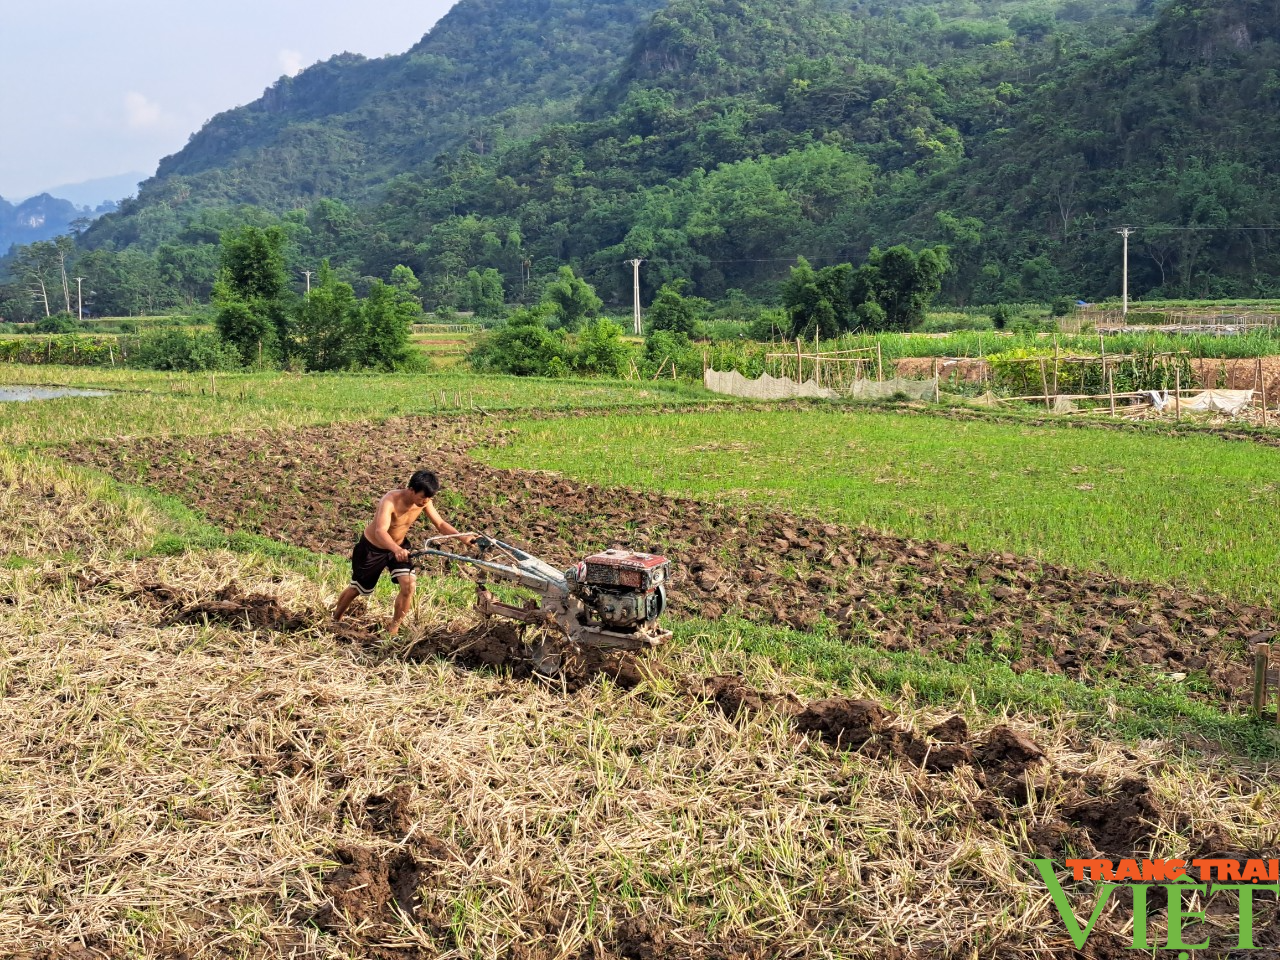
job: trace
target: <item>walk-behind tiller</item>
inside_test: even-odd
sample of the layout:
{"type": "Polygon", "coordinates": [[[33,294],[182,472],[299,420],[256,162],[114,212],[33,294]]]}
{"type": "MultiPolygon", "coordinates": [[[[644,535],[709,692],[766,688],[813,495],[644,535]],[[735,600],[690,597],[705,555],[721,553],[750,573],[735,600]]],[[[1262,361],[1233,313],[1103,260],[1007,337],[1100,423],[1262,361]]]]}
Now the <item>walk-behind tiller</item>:
{"type": "MultiPolygon", "coordinates": [[[[484,535],[459,534],[431,538],[409,556],[415,560],[430,556],[473,565],[482,571],[477,583],[477,609],[484,617],[495,615],[552,628],[573,646],[612,650],[639,651],[659,645],[673,634],[656,623],[665,609],[670,562],[663,556],[611,548],[587,557],[563,572],[514,546],[484,535]],[[536,593],[539,598],[519,607],[497,601],[485,586],[488,572],[536,593]],[[432,545],[473,535],[478,557],[454,553],[432,545]]],[[[562,660],[559,644],[543,630],[532,650],[531,659],[537,672],[551,676],[559,671],[562,660]]]]}

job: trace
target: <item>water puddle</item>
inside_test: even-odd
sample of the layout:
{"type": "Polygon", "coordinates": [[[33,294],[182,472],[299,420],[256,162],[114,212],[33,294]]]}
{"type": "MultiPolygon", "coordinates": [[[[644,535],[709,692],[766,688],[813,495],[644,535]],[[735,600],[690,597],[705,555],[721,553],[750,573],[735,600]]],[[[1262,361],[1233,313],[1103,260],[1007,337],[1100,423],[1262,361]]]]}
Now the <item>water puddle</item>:
{"type": "Polygon", "coordinates": [[[76,397],[87,396],[94,397],[110,395],[111,391],[70,388],[30,386],[0,386],[0,402],[20,402],[53,399],[65,397],[76,397]]]}

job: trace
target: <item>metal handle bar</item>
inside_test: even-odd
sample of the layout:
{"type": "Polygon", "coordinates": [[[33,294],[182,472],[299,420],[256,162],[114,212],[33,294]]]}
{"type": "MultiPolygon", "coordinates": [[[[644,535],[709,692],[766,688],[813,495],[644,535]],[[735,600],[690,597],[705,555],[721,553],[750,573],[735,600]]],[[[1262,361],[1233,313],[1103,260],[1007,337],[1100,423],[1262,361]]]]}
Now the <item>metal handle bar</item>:
{"type": "Polygon", "coordinates": [[[434,556],[457,562],[465,562],[515,581],[528,588],[544,594],[568,595],[568,588],[564,575],[559,571],[535,557],[513,546],[483,534],[459,534],[430,538],[424,543],[429,543],[466,536],[475,536],[481,551],[495,547],[517,564],[514,566],[427,547],[409,553],[411,559],[427,556],[434,556]]]}

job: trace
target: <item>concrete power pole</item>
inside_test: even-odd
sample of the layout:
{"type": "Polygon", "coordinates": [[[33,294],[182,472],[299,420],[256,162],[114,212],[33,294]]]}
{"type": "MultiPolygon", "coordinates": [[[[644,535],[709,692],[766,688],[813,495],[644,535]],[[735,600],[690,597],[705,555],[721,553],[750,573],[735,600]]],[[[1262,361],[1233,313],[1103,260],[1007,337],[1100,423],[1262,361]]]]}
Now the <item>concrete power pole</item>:
{"type": "Polygon", "coordinates": [[[1134,232],[1132,228],[1126,226],[1117,231],[1123,238],[1123,269],[1122,292],[1122,315],[1127,317],[1128,307],[1128,242],[1130,235],[1134,232]]]}
{"type": "Polygon", "coordinates": [[[638,336],[642,336],[642,327],[640,297],[640,281],[639,276],[640,266],[644,261],[640,258],[629,260],[624,262],[634,268],[634,335],[638,336]]]}
{"type": "Polygon", "coordinates": [[[82,291],[82,282],[85,278],[77,276],[75,279],[77,283],[77,292],[78,314],[79,321],[83,322],[83,307],[81,291],[82,291]]]}
{"type": "Polygon", "coordinates": [[[303,271],[306,279],[306,292],[308,295],[311,291],[311,278],[313,271],[307,270],[303,271]]]}

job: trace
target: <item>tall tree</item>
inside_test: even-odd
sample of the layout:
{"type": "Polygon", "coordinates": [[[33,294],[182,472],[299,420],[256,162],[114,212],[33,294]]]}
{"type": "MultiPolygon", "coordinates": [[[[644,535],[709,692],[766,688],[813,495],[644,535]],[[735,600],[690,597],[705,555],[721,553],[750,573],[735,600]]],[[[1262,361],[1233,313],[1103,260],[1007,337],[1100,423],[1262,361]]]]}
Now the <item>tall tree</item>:
{"type": "Polygon", "coordinates": [[[323,260],[312,290],[301,301],[292,331],[294,341],[292,353],[311,371],[327,371],[340,370],[359,362],[364,332],[360,307],[351,285],[338,280],[328,261],[323,260]]]}
{"type": "Polygon", "coordinates": [[[395,283],[397,277],[393,273],[393,281],[390,285],[375,279],[360,307],[360,333],[357,341],[354,361],[362,367],[390,371],[402,367],[410,357],[409,338],[413,323],[422,317],[422,305],[408,288],[420,286],[408,267],[397,267],[395,271],[407,270],[409,275],[399,274],[400,284],[395,283]]]}
{"type": "Polygon", "coordinates": [[[273,360],[288,354],[290,343],[288,324],[288,290],[284,252],[288,237],[279,226],[264,228],[247,225],[223,234],[221,249],[221,269],[213,291],[217,328],[223,339],[235,346],[245,363],[254,363],[260,358],[273,360]]]}
{"type": "Polygon", "coordinates": [[[882,315],[884,329],[907,330],[922,322],[927,308],[940,289],[943,278],[951,266],[946,246],[928,248],[917,254],[905,245],[898,245],[883,251],[873,248],[867,262],[860,267],[853,276],[851,299],[864,322],[871,326],[879,326],[875,321],[882,315]]]}
{"type": "Polygon", "coordinates": [[[833,265],[815,271],[805,258],[799,257],[782,289],[782,302],[790,321],[789,336],[809,338],[815,335],[831,338],[850,328],[854,317],[850,296],[850,287],[853,270],[850,264],[833,265]]]}
{"type": "Polygon", "coordinates": [[[603,304],[591,285],[576,275],[570,266],[561,266],[558,271],[556,279],[544,288],[542,302],[553,309],[558,326],[569,331],[577,330],[586,318],[596,316],[603,304]]]}
{"type": "Polygon", "coordinates": [[[650,332],[664,330],[687,336],[695,334],[699,313],[709,308],[710,304],[705,299],[694,297],[685,297],[682,292],[688,284],[687,280],[682,278],[663,285],[650,307],[647,316],[647,327],[650,332]]]}

